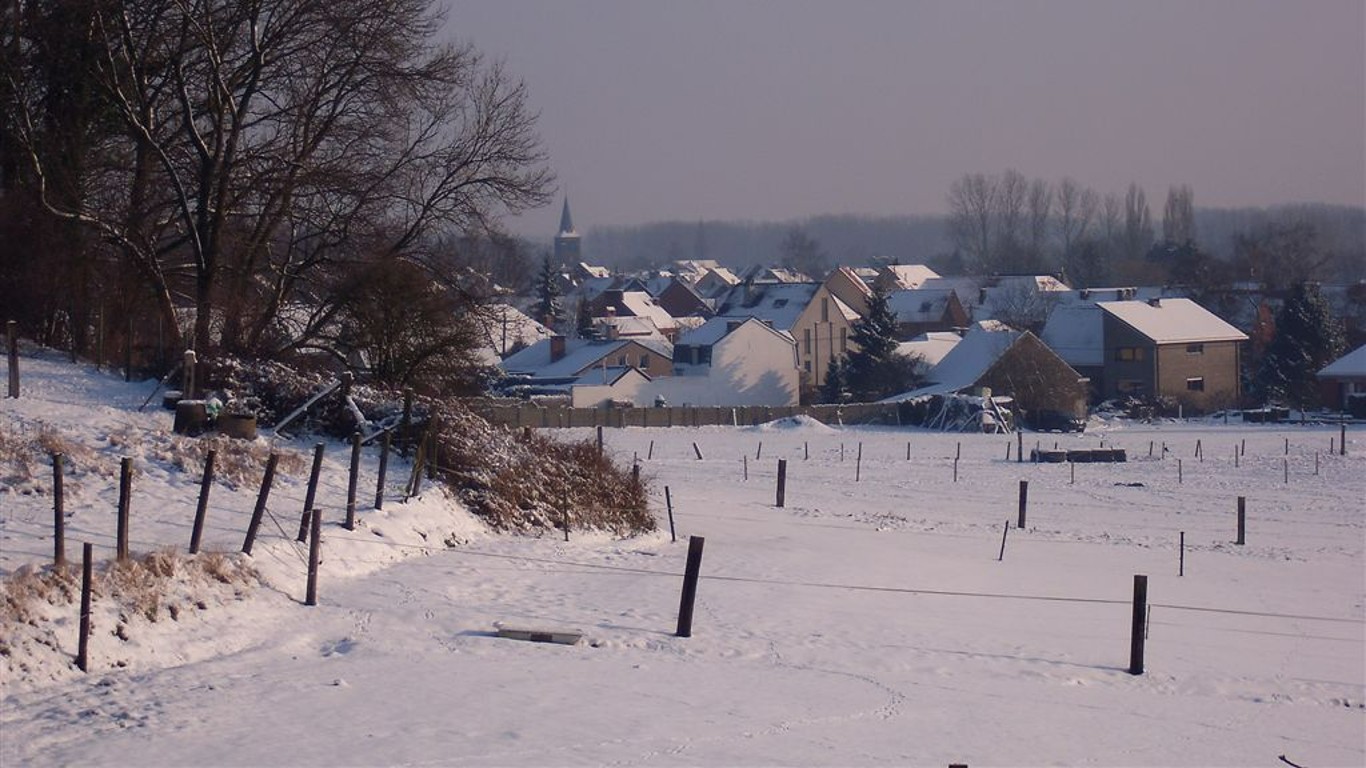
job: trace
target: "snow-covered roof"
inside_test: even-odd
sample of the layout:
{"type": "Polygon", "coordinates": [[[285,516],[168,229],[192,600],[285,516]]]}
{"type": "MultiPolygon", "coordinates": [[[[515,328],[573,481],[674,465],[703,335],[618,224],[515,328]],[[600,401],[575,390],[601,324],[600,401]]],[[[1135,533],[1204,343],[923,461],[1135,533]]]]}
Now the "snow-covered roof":
{"type": "Polygon", "coordinates": [[[1321,378],[1366,378],[1366,345],[1363,345],[1346,354],[1319,371],[1316,375],[1321,378]]]}
{"type": "Polygon", "coordinates": [[[506,304],[496,304],[487,307],[473,315],[476,322],[481,328],[486,347],[496,355],[506,354],[510,349],[519,344],[530,344],[541,339],[549,338],[553,332],[513,306],[506,304]]]}
{"type": "Polygon", "coordinates": [[[503,369],[510,374],[526,374],[541,378],[568,378],[576,376],[586,368],[617,353],[621,348],[633,343],[638,344],[668,359],[672,359],[672,346],[662,340],[646,338],[632,338],[607,341],[592,339],[565,339],[565,355],[558,360],[551,362],[550,352],[553,339],[545,339],[508,357],[502,364],[503,369]]]}
{"type": "Polygon", "coordinates": [[[756,317],[714,317],[708,320],[701,325],[681,335],[676,342],[676,346],[712,346],[744,324],[749,323],[756,323],[767,331],[791,341],[792,337],[786,332],[775,329],[756,317]]]}
{"type": "Polygon", "coordinates": [[[896,264],[885,267],[886,271],[901,289],[913,289],[921,287],[927,279],[940,278],[939,274],[924,264],[912,264],[904,265],[896,264]]]}
{"type": "MultiPolygon", "coordinates": [[[[756,317],[769,323],[772,327],[782,330],[791,329],[821,285],[816,283],[767,283],[751,285],[738,285],[732,288],[717,314],[733,317],[756,317]]],[[[834,299],[846,318],[858,316],[841,301],[834,299]]]]}
{"type": "Polygon", "coordinates": [[[981,377],[1024,333],[994,321],[982,321],[974,324],[968,332],[927,375],[928,385],[909,393],[905,397],[955,392],[972,387],[981,377]]]}
{"type": "Polygon", "coordinates": [[[623,291],[620,304],[632,315],[639,317],[646,317],[652,320],[657,328],[664,330],[670,330],[676,327],[676,323],[674,319],[650,294],[643,291],[623,291]]]}
{"type": "Polygon", "coordinates": [[[1100,308],[1158,344],[1225,341],[1240,341],[1248,338],[1245,334],[1190,299],[1178,298],[1169,298],[1153,302],[1135,301],[1097,302],[1100,308]]]}
{"type": "Polygon", "coordinates": [[[909,341],[900,343],[897,348],[896,353],[905,356],[915,355],[920,357],[926,365],[932,367],[940,363],[947,354],[962,340],[956,332],[946,332],[930,332],[922,334],[909,341]]]}
{"type": "Polygon", "coordinates": [[[606,326],[614,328],[619,338],[655,338],[663,341],[664,337],[652,318],[636,316],[615,316],[594,318],[593,323],[595,327],[601,327],[600,333],[606,333],[606,326]]]}
{"type": "Polygon", "coordinates": [[[1104,362],[1103,313],[1094,301],[1059,306],[1053,309],[1041,333],[1041,340],[1070,366],[1102,366],[1104,362]]]}
{"type": "Polygon", "coordinates": [[[897,321],[904,323],[937,321],[943,316],[953,291],[944,289],[922,289],[895,290],[887,296],[888,307],[896,317],[897,321]]]}

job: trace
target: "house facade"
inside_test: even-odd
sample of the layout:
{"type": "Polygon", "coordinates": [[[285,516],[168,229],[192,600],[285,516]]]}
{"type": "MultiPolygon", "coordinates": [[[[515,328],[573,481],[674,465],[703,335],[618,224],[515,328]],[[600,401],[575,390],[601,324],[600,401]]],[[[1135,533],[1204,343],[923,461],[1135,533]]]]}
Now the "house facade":
{"type": "Polygon", "coordinates": [[[799,402],[800,377],[795,342],[787,333],[776,330],[757,318],[725,318],[717,317],[680,336],[674,348],[674,376],[653,382],[648,389],[672,405],[759,405],[778,406],[795,405],[799,402]]]}

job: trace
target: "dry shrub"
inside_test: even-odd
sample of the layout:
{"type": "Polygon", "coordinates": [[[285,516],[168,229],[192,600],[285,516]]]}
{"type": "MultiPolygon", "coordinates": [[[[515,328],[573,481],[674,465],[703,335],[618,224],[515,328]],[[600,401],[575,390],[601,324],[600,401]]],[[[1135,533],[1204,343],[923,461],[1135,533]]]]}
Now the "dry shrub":
{"type": "Polygon", "coordinates": [[[265,440],[242,440],[216,434],[193,438],[176,435],[171,438],[165,459],[183,472],[202,472],[209,450],[215,451],[215,479],[233,488],[256,486],[260,484],[269,455],[273,451],[279,453],[276,473],[287,476],[300,475],[305,469],[308,461],[295,450],[277,450],[265,440]]]}
{"type": "Polygon", "coordinates": [[[30,564],[21,567],[4,580],[0,595],[0,629],[15,624],[36,624],[38,614],[33,610],[38,603],[59,604],[69,603],[79,597],[79,578],[71,567],[39,569],[30,564]]]}
{"type": "Polygon", "coordinates": [[[79,474],[80,468],[103,475],[113,475],[113,470],[101,466],[98,455],[93,449],[62,434],[50,425],[39,423],[35,426],[10,422],[0,425],[0,488],[25,493],[47,493],[50,485],[51,455],[57,453],[64,455],[66,474],[79,474]]]}
{"type": "Polygon", "coordinates": [[[653,530],[656,523],[649,511],[646,483],[633,478],[630,469],[617,466],[610,458],[600,455],[593,441],[566,443],[532,433],[529,438],[492,426],[457,403],[426,403],[436,415],[439,447],[437,459],[441,477],[454,487],[467,506],[499,530],[530,530],[563,527],[567,512],[571,528],[606,530],[623,536],[653,530]]]}

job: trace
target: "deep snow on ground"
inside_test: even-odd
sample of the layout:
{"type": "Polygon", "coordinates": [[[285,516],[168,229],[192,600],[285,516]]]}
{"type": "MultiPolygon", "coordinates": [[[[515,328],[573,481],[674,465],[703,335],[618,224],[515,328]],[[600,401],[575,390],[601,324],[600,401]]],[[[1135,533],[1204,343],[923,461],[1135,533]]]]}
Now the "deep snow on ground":
{"type": "MultiPolygon", "coordinates": [[[[622,462],[641,461],[662,527],[658,534],[623,541],[597,534],[496,537],[436,489],[403,503],[404,462],[392,461],[383,513],[372,510],[377,455],[365,452],[358,530],[338,526],[346,490],[347,447],[329,442],[318,503],[326,510],[319,606],[304,607],[304,548],[294,542],[306,470],[280,479],[251,562],[262,572],[262,586],[216,597],[175,619],[124,621],[97,600],[89,675],[74,669],[77,611],[70,603],[44,609],[59,650],[29,645],[23,673],[14,659],[0,669],[0,765],[447,765],[1277,765],[1279,755],[1306,766],[1366,764],[1366,441],[1354,426],[1345,457],[1327,453],[1337,426],[1115,421],[1081,435],[1025,435],[1025,447],[1124,447],[1127,464],[1016,464],[1013,437],[787,423],[758,428],[606,429],[607,448],[622,462]],[[1144,675],[1127,674],[1133,575],[1147,574],[1152,612],[1144,675]],[[706,539],[692,638],[674,637],[688,536],[706,539]],[[525,643],[495,637],[494,622],[584,630],[576,646],[525,643]],[[1019,480],[1030,481],[1027,526],[1015,530],[1019,480]],[[1247,545],[1233,545],[1239,495],[1247,498],[1247,545]],[[778,459],[787,460],[786,507],[774,506],[778,459]],[[1177,576],[1179,533],[1185,532],[1185,576],[1177,576]],[[666,486],[679,541],[669,539],[666,486]],[[997,561],[1005,522],[1011,522],[1003,561],[997,561]]],[[[25,357],[23,399],[0,401],[0,428],[15,432],[51,429],[91,449],[67,479],[68,557],[90,540],[100,558],[112,557],[118,459],[135,458],[132,549],[186,548],[199,485],[198,469],[174,470],[159,449],[171,415],[136,409],[152,389],[56,361],[25,357]]],[[[0,490],[0,574],[51,559],[51,503],[43,471],[0,490]]],[[[205,549],[239,550],[256,487],[213,488],[205,549]]],[[[307,439],[278,446],[306,455],[307,439]]]]}

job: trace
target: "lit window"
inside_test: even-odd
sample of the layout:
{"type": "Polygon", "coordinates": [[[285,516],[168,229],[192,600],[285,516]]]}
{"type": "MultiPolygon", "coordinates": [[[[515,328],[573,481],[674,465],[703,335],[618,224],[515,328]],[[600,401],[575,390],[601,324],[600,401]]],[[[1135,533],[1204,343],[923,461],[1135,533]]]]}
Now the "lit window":
{"type": "Polygon", "coordinates": [[[1189,391],[1204,391],[1205,387],[1203,377],[1186,378],[1186,389],[1189,391]]]}

